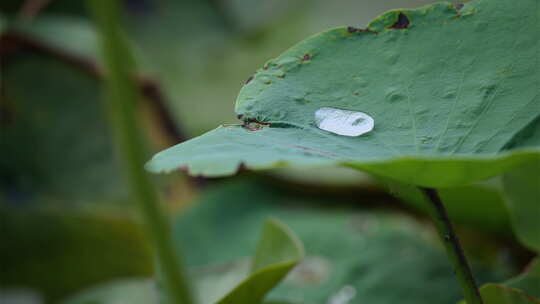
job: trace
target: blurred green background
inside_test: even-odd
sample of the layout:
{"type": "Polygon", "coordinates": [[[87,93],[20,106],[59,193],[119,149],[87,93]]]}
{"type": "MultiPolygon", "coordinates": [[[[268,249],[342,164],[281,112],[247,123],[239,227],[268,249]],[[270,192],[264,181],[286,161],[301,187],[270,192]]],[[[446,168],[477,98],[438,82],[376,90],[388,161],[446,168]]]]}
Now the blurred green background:
{"type": "MultiPolygon", "coordinates": [[[[0,303],[57,303],[89,287],[115,280],[143,280],[153,275],[153,258],[127,194],[101,100],[102,81],[97,48],[97,39],[83,1],[61,0],[2,0],[0,7],[0,303]]],[[[460,295],[443,251],[426,219],[424,201],[412,190],[399,200],[392,196],[387,183],[348,169],[299,170],[281,169],[262,174],[245,173],[226,179],[189,178],[180,173],[155,177],[164,203],[174,218],[174,237],[184,249],[188,266],[196,273],[233,273],[254,250],[260,225],[267,215],[278,216],[295,231],[306,245],[308,258],[271,296],[301,303],[326,303],[346,286],[353,286],[357,293],[350,303],[455,303],[460,295]]],[[[426,0],[333,1],[169,0],[124,0],[126,34],[135,51],[139,69],[138,84],[145,97],[139,104],[140,122],[146,132],[148,155],[226,123],[237,123],[233,109],[238,90],[256,69],[300,40],[326,29],[346,25],[361,27],[386,10],[396,8],[412,8],[435,2],[426,0]]],[[[480,184],[444,190],[441,194],[457,224],[468,254],[472,257],[474,270],[481,282],[504,280],[519,272],[533,255],[517,243],[512,234],[498,179],[480,184]]]]}

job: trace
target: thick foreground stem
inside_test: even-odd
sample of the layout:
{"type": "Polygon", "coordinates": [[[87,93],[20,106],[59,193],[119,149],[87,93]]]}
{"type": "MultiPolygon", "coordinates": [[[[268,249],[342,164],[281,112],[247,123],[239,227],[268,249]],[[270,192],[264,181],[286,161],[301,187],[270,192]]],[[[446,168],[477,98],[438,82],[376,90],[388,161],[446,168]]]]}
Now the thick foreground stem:
{"type": "Polygon", "coordinates": [[[464,295],[465,299],[468,304],[482,304],[483,302],[470,268],[458,238],[453,228],[446,210],[440,198],[436,189],[430,188],[420,188],[427,198],[430,204],[432,216],[438,231],[441,236],[449,258],[453,266],[455,274],[459,282],[464,295]]]}

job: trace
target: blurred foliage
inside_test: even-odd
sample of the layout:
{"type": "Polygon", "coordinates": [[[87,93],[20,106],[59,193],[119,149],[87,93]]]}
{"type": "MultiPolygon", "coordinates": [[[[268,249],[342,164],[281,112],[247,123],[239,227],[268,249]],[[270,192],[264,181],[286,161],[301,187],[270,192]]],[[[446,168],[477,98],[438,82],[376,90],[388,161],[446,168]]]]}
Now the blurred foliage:
{"type": "Polygon", "coordinates": [[[11,289],[19,287],[32,288],[47,301],[55,303],[62,298],[87,286],[118,277],[150,275],[153,271],[152,258],[148,244],[143,237],[139,227],[131,218],[102,214],[75,214],[57,210],[42,210],[23,208],[10,208],[2,207],[0,211],[0,230],[2,234],[0,245],[0,259],[2,266],[0,281],[0,289],[11,289]]]}
{"type": "MultiPolygon", "coordinates": [[[[253,252],[257,231],[251,229],[268,216],[274,216],[285,222],[299,237],[306,246],[306,260],[271,294],[270,299],[280,299],[303,303],[325,303],[332,295],[336,295],[344,286],[351,285],[358,292],[352,303],[447,303],[460,299],[460,292],[444,253],[433,231],[402,214],[334,208],[318,209],[309,206],[322,204],[316,200],[305,201],[293,196],[287,196],[258,183],[238,181],[226,184],[205,193],[195,207],[179,218],[174,229],[179,244],[190,244],[184,253],[187,264],[196,267],[212,267],[219,269],[244,257],[246,252],[253,252]]],[[[501,281],[508,273],[500,260],[490,265],[477,262],[474,268],[481,281],[501,281]]]]}
{"type": "Polygon", "coordinates": [[[42,203],[46,201],[60,201],[75,204],[83,202],[118,201],[126,199],[125,186],[121,180],[112,145],[109,138],[105,117],[99,98],[99,84],[96,79],[83,73],[75,68],[53,59],[38,55],[26,54],[23,59],[10,61],[2,69],[5,96],[2,101],[6,118],[2,120],[2,131],[0,135],[1,199],[11,204],[23,204],[38,200],[42,203]]]}
{"type": "MultiPolygon", "coordinates": [[[[485,303],[492,304],[536,304],[540,303],[540,300],[531,297],[519,290],[501,285],[491,283],[481,287],[480,292],[485,303]]],[[[458,304],[467,304],[463,301],[458,304]]]]}
{"type": "MultiPolygon", "coordinates": [[[[286,222],[305,244],[307,257],[269,296],[269,300],[282,300],[294,303],[325,303],[333,297],[338,297],[352,286],[356,294],[351,304],[368,302],[379,303],[448,303],[457,302],[461,296],[450,267],[434,231],[403,214],[393,212],[355,209],[338,205],[321,209],[316,207],[325,204],[321,199],[306,199],[280,191],[266,185],[264,181],[239,179],[210,188],[187,213],[179,216],[174,227],[178,244],[190,244],[183,247],[184,256],[199,287],[205,292],[223,292],[242,279],[249,270],[250,262],[246,257],[255,251],[259,230],[252,228],[259,226],[269,215],[286,222]]],[[[494,248],[483,240],[495,259],[473,258],[475,272],[481,282],[502,281],[513,272],[499,254],[505,248],[494,248]]],[[[102,285],[81,294],[79,300],[93,298],[100,295],[114,293],[109,299],[127,299],[120,297],[124,288],[138,288],[138,293],[145,291],[144,299],[160,290],[154,284],[134,279],[102,285]]],[[[521,285],[528,284],[526,279],[521,285]]]]}
{"type": "Polygon", "coordinates": [[[68,304],[87,304],[91,303],[108,304],[118,303],[141,304],[147,304],[158,303],[158,293],[154,280],[143,278],[132,278],[130,279],[122,279],[98,285],[92,288],[83,291],[74,296],[69,298],[61,303],[68,304]]]}
{"type": "Polygon", "coordinates": [[[523,290],[528,294],[532,296],[536,297],[540,299],[540,258],[536,258],[526,267],[524,272],[517,277],[510,280],[505,283],[505,285],[523,290]]]}
{"type": "MultiPolygon", "coordinates": [[[[209,274],[199,271],[193,271],[190,275],[192,287],[197,291],[196,303],[205,304],[212,304],[260,303],[267,292],[280,282],[283,278],[303,257],[303,249],[302,245],[288,228],[276,219],[269,219],[265,223],[263,231],[255,254],[250,264],[249,270],[245,267],[234,267],[234,276],[229,275],[231,271],[215,270],[209,274]]],[[[91,303],[114,304],[127,301],[131,303],[168,303],[167,295],[161,292],[160,285],[151,280],[145,279],[126,279],[114,281],[94,287],[79,293],[63,302],[67,304],[83,303],[91,303]]]]}
{"type": "MultiPolygon", "coordinates": [[[[474,228],[505,235],[511,235],[511,227],[502,192],[497,186],[498,180],[495,179],[488,182],[478,183],[472,185],[440,189],[439,193],[451,218],[458,223],[464,224],[474,228]]],[[[382,184],[386,185],[391,192],[397,196],[406,204],[426,215],[428,214],[428,203],[425,197],[417,187],[412,186],[389,180],[381,180],[382,184]]]]}

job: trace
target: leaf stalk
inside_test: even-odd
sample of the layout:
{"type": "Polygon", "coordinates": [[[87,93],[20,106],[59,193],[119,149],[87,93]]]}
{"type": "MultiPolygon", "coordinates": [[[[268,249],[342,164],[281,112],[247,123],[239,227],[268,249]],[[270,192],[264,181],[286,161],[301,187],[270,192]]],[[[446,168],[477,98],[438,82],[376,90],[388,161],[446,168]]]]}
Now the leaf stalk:
{"type": "Polygon", "coordinates": [[[465,300],[467,304],[483,304],[483,301],[469,265],[459,240],[455,232],[447,212],[441,199],[436,189],[420,187],[420,189],[428,199],[430,208],[430,212],[439,233],[441,237],[449,259],[452,264],[456,276],[464,295],[465,300]]]}

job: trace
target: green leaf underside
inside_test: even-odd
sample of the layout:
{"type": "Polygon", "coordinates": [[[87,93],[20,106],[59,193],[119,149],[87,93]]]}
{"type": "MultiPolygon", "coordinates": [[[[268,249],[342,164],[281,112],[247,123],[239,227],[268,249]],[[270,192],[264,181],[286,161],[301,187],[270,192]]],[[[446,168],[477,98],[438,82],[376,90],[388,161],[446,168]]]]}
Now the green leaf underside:
{"type": "Polygon", "coordinates": [[[321,33],[298,44],[277,58],[266,63],[242,89],[237,99],[236,112],[244,117],[272,124],[254,132],[238,126],[221,127],[194,140],[176,146],[157,154],[148,165],[149,170],[160,172],[186,167],[194,175],[219,176],[233,174],[241,164],[251,170],[283,166],[313,166],[346,165],[410,183],[433,187],[453,186],[493,176],[521,162],[540,157],[540,90],[538,84],[538,56],[539,50],[538,1],[526,0],[515,3],[502,0],[478,1],[467,3],[460,11],[447,2],[412,10],[401,11],[410,21],[408,28],[402,29],[391,28],[398,18],[399,11],[391,11],[374,20],[366,30],[360,31],[338,28],[321,33]],[[365,112],[375,119],[375,130],[358,137],[340,136],[320,130],[315,126],[314,111],[324,106],[365,112]]]}
{"type": "MultiPolygon", "coordinates": [[[[498,284],[486,284],[479,289],[485,304],[535,304],[540,303],[540,300],[533,297],[527,295],[519,289],[508,287],[498,284]]],[[[461,304],[466,304],[464,300],[458,303],[461,304]]]]}
{"type": "Polygon", "coordinates": [[[262,237],[257,249],[252,266],[252,273],[243,281],[224,297],[216,303],[220,304],[253,303],[261,303],[267,293],[275,287],[304,256],[304,250],[302,244],[286,226],[275,219],[270,219],[265,224],[262,237]]]}

